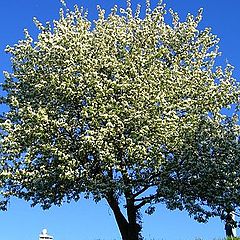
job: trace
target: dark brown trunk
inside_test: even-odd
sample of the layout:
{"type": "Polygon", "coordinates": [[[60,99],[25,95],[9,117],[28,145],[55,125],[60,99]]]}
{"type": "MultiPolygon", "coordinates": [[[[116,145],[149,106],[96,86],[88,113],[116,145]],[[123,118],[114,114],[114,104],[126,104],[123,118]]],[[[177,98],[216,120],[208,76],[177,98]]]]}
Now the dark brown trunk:
{"type": "Polygon", "coordinates": [[[138,240],[142,239],[141,236],[140,232],[141,230],[141,226],[138,222],[138,215],[137,217],[138,211],[134,204],[134,199],[130,191],[125,193],[126,200],[126,204],[128,219],[129,226],[128,227],[128,234],[129,240],[138,240]]]}
{"type": "Polygon", "coordinates": [[[112,194],[109,194],[106,199],[114,214],[118,227],[122,237],[122,240],[128,240],[128,223],[126,219],[122,213],[119,207],[118,202],[112,194]]]}
{"type": "Polygon", "coordinates": [[[141,228],[139,224],[137,222],[137,213],[136,209],[134,205],[134,202],[129,199],[127,201],[126,207],[127,209],[128,221],[122,213],[120,209],[119,204],[115,197],[111,194],[110,193],[106,199],[114,214],[119,230],[121,234],[122,240],[138,240],[142,239],[140,234],[141,228]]]}

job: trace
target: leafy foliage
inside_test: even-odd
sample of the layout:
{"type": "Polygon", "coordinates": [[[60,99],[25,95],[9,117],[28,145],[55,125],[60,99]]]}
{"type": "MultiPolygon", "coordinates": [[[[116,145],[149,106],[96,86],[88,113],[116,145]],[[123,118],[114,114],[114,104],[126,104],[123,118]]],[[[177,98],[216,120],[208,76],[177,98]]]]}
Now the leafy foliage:
{"type": "Polygon", "coordinates": [[[162,4],[151,10],[148,2],[145,17],[140,18],[140,6],[134,13],[128,0],[128,7],[119,11],[116,5],[108,17],[100,7],[98,19],[92,24],[83,11],[76,6],[74,10],[60,11],[60,19],[44,26],[35,19],[36,24],[40,32],[35,42],[26,30],[26,38],[15,45],[6,49],[12,56],[13,73],[5,73],[6,80],[3,87],[8,95],[1,101],[10,108],[2,117],[1,126],[1,180],[3,197],[17,196],[47,208],[54,204],[61,205],[64,201],[79,200],[81,194],[87,198],[92,197],[97,201],[103,198],[113,197],[117,201],[122,196],[126,198],[126,207],[131,203],[137,211],[146,204],[152,205],[145,211],[151,215],[154,211],[153,203],[164,202],[169,209],[185,209],[199,221],[205,221],[209,216],[221,215],[223,210],[229,205],[234,208],[239,204],[239,131],[236,111],[232,118],[222,114],[222,110],[228,106],[237,107],[239,99],[239,88],[232,76],[233,66],[227,65],[225,69],[215,66],[215,59],[219,54],[217,44],[219,40],[209,29],[197,30],[202,17],[200,10],[197,16],[188,15],[186,21],[181,22],[177,14],[171,11],[173,22],[169,25],[164,18],[166,11],[162,4]]]}

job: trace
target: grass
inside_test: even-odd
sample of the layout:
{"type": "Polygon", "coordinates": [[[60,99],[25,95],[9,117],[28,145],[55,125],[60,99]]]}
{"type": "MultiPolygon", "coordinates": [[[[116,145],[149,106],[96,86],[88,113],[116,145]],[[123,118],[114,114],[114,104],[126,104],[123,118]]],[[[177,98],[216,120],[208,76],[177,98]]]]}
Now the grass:
{"type": "MultiPolygon", "coordinates": [[[[214,240],[240,240],[240,237],[225,237],[227,238],[213,239],[214,240]]],[[[194,239],[197,240],[203,240],[205,239],[199,238],[194,239]]]]}

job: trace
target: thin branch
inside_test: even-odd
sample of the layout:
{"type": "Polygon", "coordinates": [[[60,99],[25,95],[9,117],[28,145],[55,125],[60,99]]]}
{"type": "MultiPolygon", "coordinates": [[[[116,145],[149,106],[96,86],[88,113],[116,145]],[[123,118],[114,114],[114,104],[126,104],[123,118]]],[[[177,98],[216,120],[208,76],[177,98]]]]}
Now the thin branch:
{"type": "Polygon", "coordinates": [[[134,206],[138,209],[139,209],[143,206],[149,203],[154,199],[156,198],[156,194],[152,195],[151,195],[147,197],[143,197],[138,199],[133,200],[136,202],[141,202],[138,204],[134,206]]]}
{"type": "Polygon", "coordinates": [[[136,199],[133,201],[138,202],[147,200],[151,200],[155,198],[156,196],[156,194],[155,194],[148,196],[136,199]]]}
{"type": "Polygon", "coordinates": [[[133,195],[134,198],[142,194],[143,193],[148,189],[150,189],[148,188],[152,186],[150,185],[143,187],[141,190],[134,194],[133,195]]]}

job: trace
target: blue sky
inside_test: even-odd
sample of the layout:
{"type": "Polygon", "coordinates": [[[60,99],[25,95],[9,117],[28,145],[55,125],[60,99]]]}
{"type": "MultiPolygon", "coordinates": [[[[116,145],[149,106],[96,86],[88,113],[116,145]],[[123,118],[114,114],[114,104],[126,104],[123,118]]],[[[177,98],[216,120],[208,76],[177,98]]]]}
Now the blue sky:
{"type": "MultiPolygon", "coordinates": [[[[120,238],[111,210],[104,201],[96,204],[90,200],[83,199],[76,203],[66,204],[59,208],[54,206],[49,210],[43,212],[39,207],[31,208],[28,203],[18,200],[12,201],[7,212],[0,212],[0,239],[11,240],[37,240],[39,232],[44,228],[48,228],[50,234],[54,236],[56,240],[89,240],[102,239],[107,240],[120,238]]],[[[240,79],[240,16],[239,12],[240,8],[240,0],[234,0],[229,1],[223,0],[164,0],[168,8],[172,8],[179,13],[182,21],[188,12],[195,14],[200,7],[204,8],[203,16],[204,16],[201,28],[208,26],[212,28],[213,33],[218,35],[220,39],[220,49],[223,54],[219,63],[223,64],[227,61],[235,66],[234,77],[240,79]]],[[[10,70],[10,57],[4,53],[4,49],[7,44],[13,44],[23,37],[23,29],[27,28],[33,35],[37,34],[32,20],[35,15],[42,22],[58,18],[58,12],[61,5],[59,0],[0,0],[0,56],[1,61],[0,66],[0,83],[3,79],[2,70],[10,70]]],[[[184,212],[175,211],[171,212],[165,209],[164,206],[159,206],[156,213],[152,216],[144,216],[144,229],[143,234],[148,239],[163,240],[192,240],[198,238],[211,239],[224,237],[224,227],[222,222],[218,219],[211,220],[208,224],[198,224],[184,212]]],[[[115,4],[121,6],[125,6],[125,0],[116,0],[112,1],[102,0],[68,0],[67,3],[71,8],[75,3],[88,9],[90,19],[96,18],[96,5],[99,4],[108,11],[115,4]]],[[[145,0],[132,0],[133,7],[138,3],[145,5],[145,0]]],[[[157,1],[152,0],[152,5],[155,6],[157,1]]]]}

